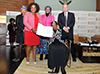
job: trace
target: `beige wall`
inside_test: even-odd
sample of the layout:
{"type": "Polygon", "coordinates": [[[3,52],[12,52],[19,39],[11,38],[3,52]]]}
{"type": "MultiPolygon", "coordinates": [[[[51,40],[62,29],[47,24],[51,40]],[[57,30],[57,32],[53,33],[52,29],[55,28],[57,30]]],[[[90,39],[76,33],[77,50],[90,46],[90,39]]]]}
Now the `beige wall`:
{"type": "MultiPolygon", "coordinates": [[[[68,6],[70,7],[69,10],[74,11],[96,11],[96,0],[72,0],[72,3],[68,6]]],[[[47,5],[50,5],[53,9],[54,10],[62,10],[62,6],[59,2],[59,0],[35,0],[35,2],[39,4],[42,11],[43,9],[44,11],[44,7],[47,5]]]]}

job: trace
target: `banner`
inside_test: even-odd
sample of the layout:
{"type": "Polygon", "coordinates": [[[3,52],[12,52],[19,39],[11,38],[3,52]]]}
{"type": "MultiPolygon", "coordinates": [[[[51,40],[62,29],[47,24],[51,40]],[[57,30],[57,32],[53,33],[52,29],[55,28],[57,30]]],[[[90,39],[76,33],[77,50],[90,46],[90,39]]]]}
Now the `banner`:
{"type": "MultiPolygon", "coordinates": [[[[74,13],[75,15],[75,23],[74,30],[74,34],[79,34],[79,36],[83,36],[90,37],[96,35],[94,34],[100,35],[100,12],[90,11],[68,11],[74,13]]],[[[52,11],[52,15],[56,16],[55,17],[56,22],[58,18],[58,14],[62,12],[63,11],[52,11]]],[[[42,15],[43,14],[46,12],[42,11],[42,15]]],[[[41,10],[40,13],[41,15],[41,10]]]]}

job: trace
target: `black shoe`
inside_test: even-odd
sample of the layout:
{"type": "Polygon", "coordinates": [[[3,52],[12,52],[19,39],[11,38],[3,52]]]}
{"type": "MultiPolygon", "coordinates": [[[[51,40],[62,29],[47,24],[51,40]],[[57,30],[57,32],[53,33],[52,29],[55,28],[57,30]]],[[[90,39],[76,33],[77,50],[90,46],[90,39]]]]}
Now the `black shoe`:
{"type": "Polygon", "coordinates": [[[13,49],[13,47],[9,47],[12,49],[13,49]]]}
{"type": "Polygon", "coordinates": [[[59,73],[59,67],[56,67],[54,74],[55,73],[59,73]]]}
{"type": "Polygon", "coordinates": [[[76,62],[76,59],[73,59],[73,62],[76,62]]]}
{"type": "Polygon", "coordinates": [[[43,58],[43,54],[40,54],[40,59],[42,62],[43,58]]]}
{"type": "Polygon", "coordinates": [[[45,58],[43,59],[48,59],[48,54],[45,54],[45,58]]]}
{"type": "Polygon", "coordinates": [[[61,66],[61,70],[62,74],[66,74],[65,68],[62,68],[61,66]]]}
{"type": "Polygon", "coordinates": [[[13,46],[13,48],[16,48],[16,46],[13,46]]]}

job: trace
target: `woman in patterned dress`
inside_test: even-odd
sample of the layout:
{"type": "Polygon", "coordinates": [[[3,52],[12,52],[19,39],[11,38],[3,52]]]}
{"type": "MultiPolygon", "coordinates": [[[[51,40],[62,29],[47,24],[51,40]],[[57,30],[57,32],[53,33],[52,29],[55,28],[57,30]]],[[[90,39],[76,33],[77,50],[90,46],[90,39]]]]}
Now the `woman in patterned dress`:
{"type": "MultiPolygon", "coordinates": [[[[45,59],[49,58],[48,57],[48,38],[46,37],[41,37],[40,40],[40,44],[37,49],[37,53],[41,54],[40,55],[40,60],[43,60],[43,54],[45,54],[45,59]]],[[[44,26],[51,26],[51,22],[53,22],[55,20],[53,15],[51,15],[52,8],[50,6],[46,6],[45,9],[45,14],[41,15],[41,16],[43,23],[44,26]]]]}

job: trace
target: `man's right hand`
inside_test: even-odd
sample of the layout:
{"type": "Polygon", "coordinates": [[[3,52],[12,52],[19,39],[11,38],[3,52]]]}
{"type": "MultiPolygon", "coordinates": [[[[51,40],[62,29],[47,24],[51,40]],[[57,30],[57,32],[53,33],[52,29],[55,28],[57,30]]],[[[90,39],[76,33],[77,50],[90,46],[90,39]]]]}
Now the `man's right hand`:
{"type": "Polygon", "coordinates": [[[66,26],[63,30],[68,33],[69,33],[69,28],[67,27],[66,26]]]}

